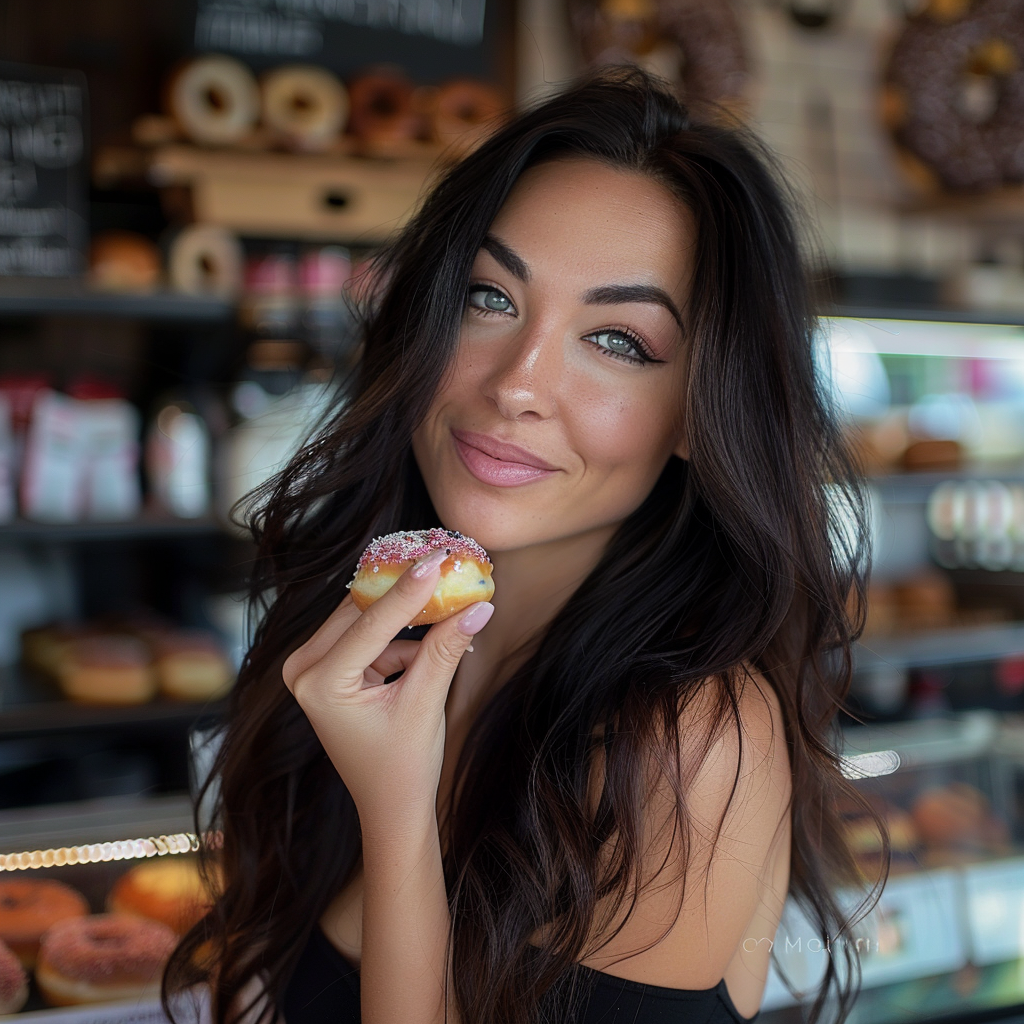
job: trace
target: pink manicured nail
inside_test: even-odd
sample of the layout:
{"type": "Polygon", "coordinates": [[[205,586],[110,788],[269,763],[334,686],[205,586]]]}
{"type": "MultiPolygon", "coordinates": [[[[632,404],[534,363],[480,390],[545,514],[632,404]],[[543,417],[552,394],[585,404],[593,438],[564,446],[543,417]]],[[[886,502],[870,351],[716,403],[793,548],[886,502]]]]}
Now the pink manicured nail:
{"type": "Polygon", "coordinates": [[[494,606],[488,602],[478,602],[458,621],[458,628],[466,635],[473,636],[483,628],[490,619],[494,611],[494,606]]]}
{"type": "Polygon", "coordinates": [[[434,550],[417,561],[410,571],[412,577],[418,579],[423,577],[436,568],[448,557],[447,551],[443,548],[434,550]]]}

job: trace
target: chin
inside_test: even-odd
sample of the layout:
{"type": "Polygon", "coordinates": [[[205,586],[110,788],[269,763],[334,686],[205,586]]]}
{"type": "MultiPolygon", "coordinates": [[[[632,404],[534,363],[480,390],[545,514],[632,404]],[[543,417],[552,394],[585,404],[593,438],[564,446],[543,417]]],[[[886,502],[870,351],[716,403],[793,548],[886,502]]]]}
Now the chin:
{"type": "Polygon", "coordinates": [[[444,500],[433,502],[443,528],[459,532],[473,539],[489,552],[517,549],[544,540],[537,533],[537,526],[544,523],[533,515],[525,515],[498,499],[488,499],[463,493],[458,495],[446,494],[444,500]]]}

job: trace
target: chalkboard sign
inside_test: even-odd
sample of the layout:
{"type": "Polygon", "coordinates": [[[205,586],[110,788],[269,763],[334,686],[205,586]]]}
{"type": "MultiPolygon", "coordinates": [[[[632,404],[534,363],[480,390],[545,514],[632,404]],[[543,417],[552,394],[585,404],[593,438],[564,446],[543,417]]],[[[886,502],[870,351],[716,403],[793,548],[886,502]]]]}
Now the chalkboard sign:
{"type": "Polygon", "coordinates": [[[511,39],[502,39],[509,0],[193,0],[195,12],[190,50],[194,53],[216,52],[234,54],[258,71],[290,62],[308,62],[326,67],[345,78],[372,64],[388,62],[399,65],[417,83],[432,84],[457,75],[496,80],[502,47],[511,47],[511,39]]]}
{"type": "Polygon", "coordinates": [[[46,69],[0,62],[0,275],[69,276],[85,270],[88,239],[87,198],[87,96],[84,76],[76,72],[46,69]]]}

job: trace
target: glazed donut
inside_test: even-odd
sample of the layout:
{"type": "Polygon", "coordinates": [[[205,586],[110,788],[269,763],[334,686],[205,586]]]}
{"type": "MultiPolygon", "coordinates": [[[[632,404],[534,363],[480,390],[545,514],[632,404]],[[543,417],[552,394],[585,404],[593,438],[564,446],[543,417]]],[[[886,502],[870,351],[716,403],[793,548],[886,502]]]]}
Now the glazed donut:
{"type": "Polygon", "coordinates": [[[569,13],[574,35],[579,39],[585,60],[592,65],[627,63],[650,65],[649,69],[679,82],[683,98],[689,103],[712,103],[737,108],[745,106],[750,76],[749,60],[737,15],[727,0],[569,0],[569,13]]]}
{"type": "Polygon", "coordinates": [[[383,143],[412,139],[418,131],[418,120],[414,107],[414,85],[403,75],[396,71],[381,71],[357,76],[349,82],[349,114],[348,131],[362,141],[383,143]]]}
{"type": "Polygon", "coordinates": [[[65,919],[83,917],[89,913],[88,904],[82,895],[65,884],[49,879],[0,879],[0,941],[4,942],[27,969],[35,965],[41,937],[54,924],[65,919]]]}
{"type": "Polygon", "coordinates": [[[195,859],[176,857],[137,865],[124,874],[115,884],[108,897],[108,909],[113,913],[131,914],[161,922],[180,934],[184,933],[203,917],[212,902],[195,859]]]}
{"type": "Polygon", "coordinates": [[[973,4],[932,1],[924,11],[910,19],[892,49],[884,75],[882,115],[900,149],[905,171],[927,190],[948,189],[988,189],[1024,180],[1024,151],[1020,126],[1024,118],[1024,13],[1018,0],[982,0],[973,4]]]}
{"type": "Polygon", "coordinates": [[[162,970],[177,942],[177,937],[171,928],[158,922],[123,914],[105,914],[64,920],[54,925],[43,937],[35,977],[44,1000],[51,1006],[66,1006],[151,997],[159,994],[162,970]]]}
{"type": "Polygon", "coordinates": [[[413,626],[439,622],[472,603],[491,600],[495,587],[491,578],[492,564],[483,548],[473,540],[455,531],[435,528],[423,531],[401,531],[374,539],[360,557],[354,578],[347,586],[358,609],[363,612],[390,589],[405,570],[418,559],[432,550],[443,548],[449,553],[441,566],[441,576],[429,603],[408,625],[413,626]]]}
{"type": "Polygon", "coordinates": [[[506,109],[506,105],[499,91],[488,83],[470,78],[459,78],[440,85],[434,95],[431,112],[431,122],[433,137],[438,141],[444,143],[455,141],[460,149],[474,147],[492,127],[496,127],[506,109]]]}
{"type": "Polygon", "coordinates": [[[206,144],[229,144],[239,141],[253,129],[259,116],[260,94],[256,79],[244,64],[228,56],[208,55],[189,61],[172,75],[166,86],[165,100],[168,110],[183,132],[195,142],[206,144]]]}
{"type": "Polygon", "coordinates": [[[0,940],[0,1016],[18,1012],[26,1002],[29,994],[27,974],[19,959],[5,943],[0,940]]]}
{"type": "Polygon", "coordinates": [[[156,695],[157,683],[151,668],[151,657],[147,644],[134,636],[110,634],[76,640],[70,643],[59,668],[58,683],[67,698],[84,703],[118,705],[129,705],[147,702],[156,695]]]}
{"type": "Polygon", "coordinates": [[[320,67],[301,65],[278,67],[261,78],[262,119],[265,126],[280,134],[286,141],[303,150],[325,149],[340,131],[348,114],[348,94],[343,84],[330,72],[320,67]]]}

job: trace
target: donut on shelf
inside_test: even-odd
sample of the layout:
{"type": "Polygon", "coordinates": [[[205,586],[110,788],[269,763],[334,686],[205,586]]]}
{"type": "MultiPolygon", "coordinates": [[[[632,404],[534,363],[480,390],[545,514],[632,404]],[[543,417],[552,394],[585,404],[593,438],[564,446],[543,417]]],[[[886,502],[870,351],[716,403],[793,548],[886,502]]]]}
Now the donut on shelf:
{"type": "Polygon", "coordinates": [[[154,242],[139,233],[121,230],[106,230],[98,233],[91,241],[89,259],[89,272],[91,283],[100,288],[119,291],[149,291],[159,286],[162,270],[160,251],[154,242]]]}
{"type": "Polygon", "coordinates": [[[908,19],[887,60],[881,99],[882,120],[893,135],[906,176],[921,192],[934,194],[944,190],[987,190],[1024,181],[1024,7],[1019,0],[982,0],[973,4],[956,0],[932,0],[922,12],[908,19]]]}
{"type": "Polygon", "coordinates": [[[265,74],[260,82],[263,124],[295,148],[310,151],[327,149],[340,132],[348,115],[349,103],[347,90],[335,75],[323,68],[306,65],[289,65],[277,68],[265,74]]]}
{"type": "Polygon", "coordinates": [[[52,879],[18,879],[0,879],[0,938],[26,968],[32,968],[35,964],[41,939],[50,927],[64,919],[85,916],[90,911],[85,898],[71,887],[52,879]]]}
{"type": "Polygon", "coordinates": [[[714,104],[735,112],[745,110],[750,79],[750,64],[738,17],[728,0],[569,0],[568,10],[574,35],[579,39],[584,59],[591,65],[627,62],[638,63],[676,83],[685,101],[693,105],[714,104]]]}
{"type": "Polygon", "coordinates": [[[413,83],[398,69],[379,69],[356,76],[348,84],[349,106],[348,132],[360,141],[372,145],[385,145],[407,142],[414,139],[420,130],[420,121],[415,108],[413,83]]]}
{"type": "Polygon", "coordinates": [[[172,288],[183,293],[231,298],[240,293],[243,276],[244,252],[238,239],[225,228],[209,224],[195,224],[182,228],[170,243],[168,257],[168,278],[172,288]]]}
{"type": "Polygon", "coordinates": [[[225,145],[238,142],[254,129],[260,113],[260,92],[256,79],[248,68],[236,59],[221,55],[208,55],[189,61],[172,74],[166,86],[165,103],[170,114],[187,137],[200,144],[225,145]]]}
{"type": "Polygon", "coordinates": [[[176,857],[148,862],[133,867],[116,882],[108,897],[107,905],[110,912],[134,915],[163,923],[179,934],[183,934],[204,916],[211,903],[211,896],[205,885],[197,863],[193,858],[176,857]]]}
{"type": "Polygon", "coordinates": [[[4,942],[0,940],[0,1016],[18,1012],[28,1000],[29,992],[27,973],[18,958],[4,942]]]}
{"type": "Polygon", "coordinates": [[[176,933],[165,924],[125,914],[105,914],[64,920],[53,926],[43,938],[35,973],[36,982],[45,1001],[52,1006],[68,1006],[157,997],[159,993],[162,970],[177,942],[176,933]]]}
{"type": "Polygon", "coordinates": [[[460,150],[467,151],[479,143],[490,131],[499,126],[507,110],[507,105],[498,89],[486,82],[470,78],[456,78],[442,84],[431,92],[428,106],[433,139],[442,144],[453,144],[460,150]]]}

